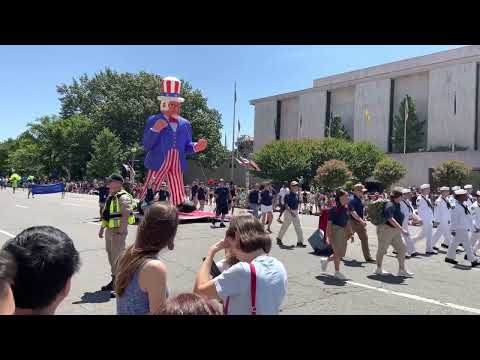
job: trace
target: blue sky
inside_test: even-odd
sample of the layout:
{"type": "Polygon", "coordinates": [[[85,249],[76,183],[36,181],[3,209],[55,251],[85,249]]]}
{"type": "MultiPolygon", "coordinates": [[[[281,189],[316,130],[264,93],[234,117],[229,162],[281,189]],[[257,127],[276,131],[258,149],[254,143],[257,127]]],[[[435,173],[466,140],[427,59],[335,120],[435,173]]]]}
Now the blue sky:
{"type": "Polygon", "coordinates": [[[311,87],[314,79],[335,74],[412,57],[450,49],[458,46],[425,45],[405,46],[394,45],[376,46],[357,45],[353,46],[156,46],[97,46],[0,46],[0,140],[17,136],[26,129],[26,124],[41,116],[59,113],[60,108],[56,88],[56,84],[67,83],[85,73],[92,75],[107,67],[120,72],[137,72],[143,70],[163,75],[177,76],[190,81],[194,88],[199,88],[208,99],[209,106],[219,110],[224,124],[222,143],[226,131],[229,147],[231,142],[233,111],[233,84],[237,80],[237,114],[241,124],[241,133],[253,135],[254,107],[249,105],[248,100],[311,87]]]}

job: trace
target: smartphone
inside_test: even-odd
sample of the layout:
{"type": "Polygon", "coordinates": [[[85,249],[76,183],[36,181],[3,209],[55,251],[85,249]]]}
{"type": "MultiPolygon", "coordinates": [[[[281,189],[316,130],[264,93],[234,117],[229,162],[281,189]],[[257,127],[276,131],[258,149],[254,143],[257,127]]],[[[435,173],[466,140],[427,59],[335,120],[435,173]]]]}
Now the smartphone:
{"type": "MultiPolygon", "coordinates": [[[[212,260],[212,265],[210,271],[210,275],[214,278],[220,275],[221,273],[221,272],[216,265],[217,264],[213,261],[212,260]]],[[[203,258],[203,260],[204,262],[206,258],[203,258]]]]}

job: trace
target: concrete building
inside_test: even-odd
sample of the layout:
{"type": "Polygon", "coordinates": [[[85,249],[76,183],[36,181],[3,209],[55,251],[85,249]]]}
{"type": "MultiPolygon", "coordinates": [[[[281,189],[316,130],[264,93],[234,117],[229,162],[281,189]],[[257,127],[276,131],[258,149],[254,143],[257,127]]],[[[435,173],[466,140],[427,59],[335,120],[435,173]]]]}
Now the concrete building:
{"type": "Polygon", "coordinates": [[[324,138],[326,126],[331,115],[338,115],[354,141],[368,141],[376,144],[387,153],[408,167],[408,174],[402,181],[403,185],[418,184],[430,181],[430,169],[447,159],[463,160],[475,168],[480,168],[479,137],[478,125],[479,117],[479,96],[480,46],[466,46],[460,48],[331,76],[314,80],[312,88],[251,100],[250,104],[255,106],[255,123],[254,128],[255,150],[267,143],[281,139],[297,139],[305,137],[324,138]],[[415,101],[418,119],[426,121],[426,145],[422,152],[402,154],[392,154],[391,135],[394,115],[398,113],[400,104],[407,94],[415,101]],[[438,152],[438,148],[451,147],[452,143],[466,151],[438,152]],[[366,121],[365,112],[369,114],[366,121]]]}

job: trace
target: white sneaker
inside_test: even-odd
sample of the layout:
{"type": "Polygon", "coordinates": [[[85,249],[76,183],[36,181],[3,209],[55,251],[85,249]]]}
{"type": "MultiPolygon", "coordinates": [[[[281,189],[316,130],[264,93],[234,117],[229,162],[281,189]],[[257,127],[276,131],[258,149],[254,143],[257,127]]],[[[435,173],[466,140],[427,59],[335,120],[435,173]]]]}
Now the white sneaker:
{"type": "Polygon", "coordinates": [[[347,279],[341,272],[337,271],[336,271],[334,275],[334,277],[340,280],[347,280],[347,279]]]}
{"type": "Polygon", "coordinates": [[[375,271],[374,272],[375,275],[390,275],[390,273],[386,271],[385,271],[382,269],[377,267],[375,271]]]}
{"type": "Polygon", "coordinates": [[[412,278],[414,275],[414,273],[412,273],[406,270],[399,270],[397,274],[397,276],[404,277],[412,278]]]}
{"type": "Polygon", "coordinates": [[[323,258],[320,260],[321,264],[321,268],[322,272],[325,272],[327,268],[328,264],[328,258],[323,258]]]}

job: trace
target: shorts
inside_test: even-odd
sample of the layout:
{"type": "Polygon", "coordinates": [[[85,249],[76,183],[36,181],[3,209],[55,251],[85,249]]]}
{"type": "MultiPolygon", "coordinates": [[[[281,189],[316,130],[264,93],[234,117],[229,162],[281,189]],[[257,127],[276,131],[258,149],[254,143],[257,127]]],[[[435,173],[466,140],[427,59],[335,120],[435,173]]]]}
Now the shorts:
{"type": "Polygon", "coordinates": [[[219,216],[220,214],[224,215],[228,214],[229,210],[228,211],[228,206],[217,206],[216,211],[216,216],[219,216]]]}
{"type": "Polygon", "coordinates": [[[389,246],[391,245],[398,254],[397,255],[398,258],[405,258],[406,249],[404,243],[402,239],[401,232],[397,229],[384,224],[377,226],[377,232],[378,242],[377,255],[385,255],[387,252],[389,246]]]}
{"type": "Polygon", "coordinates": [[[264,213],[273,212],[273,206],[271,205],[265,205],[261,204],[260,207],[262,215],[264,213]]]}
{"type": "Polygon", "coordinates": [[[345,256],[347,247],[347,239],[346,228],[333,224],[331,224],[332,230],[332,239],[330,239],[334,252],[337,256],[341,257],[345,256]]]}

